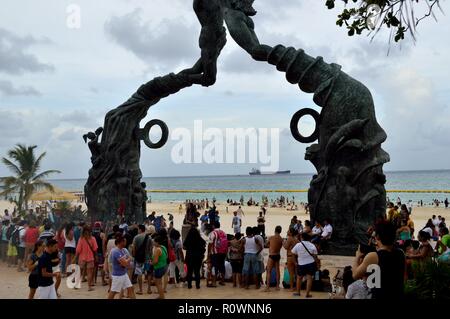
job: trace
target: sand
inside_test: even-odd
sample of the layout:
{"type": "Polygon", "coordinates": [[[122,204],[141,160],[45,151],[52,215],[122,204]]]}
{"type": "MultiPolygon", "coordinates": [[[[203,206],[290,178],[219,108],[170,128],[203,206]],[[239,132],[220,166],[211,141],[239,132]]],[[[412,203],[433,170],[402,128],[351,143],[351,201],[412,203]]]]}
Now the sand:
{"type": "MultiPolygon", "coordinates": [[[[245,299],[249,298],[266,299],[285,299],[294,298],[290,292],[284,289],[267,293],[262,290],[256,291],[255,289],[245,290],[233,287],[228,282],[226,287],[210,288],[202,287],[199,291],[195,290],[190,291],[186,288],[169,287],[166,299],[195,299],[199,298],[208,299],[245,299]]],[[[15,268],[9,268],[0,261],[0,299],[15,299],[26,298],[28,294],[27,274],[17,272],[15,268]]],[[[269,236],[277,225],[282,225],[284,234],[294,214],[303,221],[309,217],[302,209],[298,211],[290,211],[280,208],[269,208],[266,215],[266,232],[269,236]]],[[[88,292],[85,282],[80,290],[74,290],[68,289],[63,281],[61,288],[61,293],[64,299],[102,299],[107,297],[107,291],[106,287],[97,286],[95,291],[88,292]]],[[[424,226],[426,222],[433,214],[441,215],[450,221],[450,209],[425,207],[414,207],[412,215],[415,225],[416,231],[424,226]]],[[[179,214],[179,203],[148,203],[148,212],[156,211],[158,215],[163,214],[168,219],[167,213],[173,214],[175,228],[181,229],[183,214],[179,214]]],[[[322,269],[329,269],[333,277],[336,270],[352,263],[353,257],[333,256],[321,256],[322,264],[322,269]]],[[[238,207],[230,206],[226,214],[226,205],[218,202],[218,208],[223,231],[232,232],[231,222],[232,218],[232,212],[238,207]]],[[[259,207],[243,207],[244,212],[243,223],[243,230],[248,226],[254,226],[259,212],[259,207]]],[[[313,292],[313,298],[324,299],[329,297],[328,293],[313,292]]],[[[12,204],[0,200],[0,212],[7,208],[11,210],[12,204]]],[[[140,299],[151,299],[156,298],[156,293],[150,295],[136,296],[140,299]]],[[[282,266],[287,252],[282,248],[282,266]]],[[[268,253],[266,249],[264,254],[267,259],[268,253]]]]}

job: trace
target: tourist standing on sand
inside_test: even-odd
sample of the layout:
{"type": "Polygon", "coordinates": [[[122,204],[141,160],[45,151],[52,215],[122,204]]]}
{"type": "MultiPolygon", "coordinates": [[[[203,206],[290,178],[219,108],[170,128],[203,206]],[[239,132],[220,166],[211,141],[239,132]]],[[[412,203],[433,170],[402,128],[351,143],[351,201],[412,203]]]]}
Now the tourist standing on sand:
{"type": "MultiPolygon", "coordinates": [[[[244,217],[245,215],[240,205],[237,210],[237,214],[242,220],[243,215],[244,217]]],[[[241,204],[242,206],[242,203],[241,204]]]]}
{"type": "Polygon", "coordinates": [[[168,268],[168,253],[167,248],[162,244],[167,240],[158,234],[154,239],[154,243],[152,261],[154,272],[155,285],[156,285],[159,296],[158,299],[165,299],[165,289],[163,286],[163,279],[167,272],[168,268]]]}
{"type": "Polygon", "coordinates": [[[133,239],[132,250],[132,255],[135,261],[135,266],[134,273],[137,277],[138,285],[139,289],[135,294],[142,295],[143,293],[143,276],[145,272],[145,264],[146,258],[150,253],[149,248],[151,252],[152,246],[152,239],[150,238],[150,234],[146,234],[146,230],[144,225],[138,225],[138,235],[133,239]]]}
{"type": "Polygon", "coordinates": [[[20,272],[23,272],[26,261],[25,256],[26,258],[26,246],[25,237],[27,226],[28,226],[26,221],[20,221],[18,231],[19,240],[17,248],[18,253],[17,258],[18,268],[16,269],[20,272]]]}
{"type": "Polygon", "coordinates": [[[105,271],[104,262],[105,264],[104,248],[106,244],[106,235],[103,230],[101,222],[95,222],[92,234],[96,241],[98,249],[97,250],[97,258],[94,267],[94,284],[96,283],[97,279],[98,270],[100,269],[102,282],[102,287],[107,285],[105,278],[105,271]]]}
{"type": "Polygon", "coordinates": [[[233,216],[232,223],[232,227],[234,234],[240,233],[241,232],[242,222],[241,218],[238,215],[237,211],[235,211],[234,213],[233,211],[234,218],[233,216]]]}
{"type": "Polygon", "coordinates": [[[18,244],[19,243],[15,242],[14,238],[18,238],[18,227],[17,221],[13,218],[12,222],[7,230],[8,246],[7,253],[8,263],[8,267],[13,267],[16,265],[17,261],[18,247],[17,249],[18,244]]]}
{"type": "Polygon", "coordinates": [[[88,291],[94,291],[93,285],[94,286],[93,278],[95,263],[97,257],[97,253],[98,247],[96,239],[92,235],[91,230],[89,226],[84,226],[82,233],[82,235],[79,240],[76,249],[76,254],[78,257],[78,263],[81,269],[81,273],[87,272],[88,291]]]}
{"type": "Polygon", "coordinates": [[[252,227],[246,227],[246,236],[243,241],[244,241],[244,261],[243,268],[242,272],[244,280],[244,285],[245,289],[249,289],[250,276],[253,276],[253,281],[256,285],[256,289],[260,289],[260,283],[258,278],[258,274],[262,271],[261,269],[261,264],[259,258],[259,256],[263,249],[262,243],[256,240],[252,227]]]}
{"type": "Polygon", "coordinates": [[[216,285],[217,278],[220,273],[220,285],[225,285],[225,263],[226,255],[228,251],[228,243],[227,236],[224,231],[220,230],[220,224],[217,220],[213,225],[213,229],[209,235],[209,241],[208,250],[212,265],[215,271],[213,276],[212,285],[214,288],[216,285]]]}
{"type": "Polygon", "coordinates": [[[5,209],[4,211],[4,215],[2,219],[2,221],[7,221],[11,222],[11,218],[12,219],[10,215],[9,216],[9,212],[8,209],[5,209]]]}
{"type": "Polygon", "coordinates": [[[242,240],[242,234],[239,232],[237,232],[234,237],[229,243],[229,247],[228,258],[232,267],[232,271],[233,287],[237,287],[238,282],[241,289],[242,287],[242,273],[244,253],[244,244],[242,240]]]}
{"type": "Polygon", "coordinates": [[[261,210],[257,219],[258,230],[258,234],[262,235],[264,239],[265,237],[266,239],[265,228],[265,219],[261,210]]]}
{"type": "Polygon", "coordinates": [[[57,243],[55,239],[50,239],[46,245],[45,251],[39,259],[37,269],[38,267],[38,277],[39,275],[37,293],[39,299],[57,299],[57,295],[53,278],[60,275],[53,273],[52,268],[52,256],[57,250],[57,243]]]}
{"type": "Polygon", "coordinates": [[[368,253],[366,256],[358,249],[354,262],[353,269],[353,277],[355,280],[363,278],[367,270],[370,265],[379,265],[380,269],[380,276],[381,280],[380,287],[372,289],[372,296],[374,299],[393,300],[400,300],[404,295],[404,283],[405,261],[405,255],[402,250],[394,247],[396,236],[396,230],[394,226],[387,222],[380,222],[375,227],[375,232],[377,244],[377,251],[368,253]]]}
{"type": "Polygon", "coordinates": [[[128,269],[131,265],[131,258],[125,248],[126,240],[123,236],[118,234],[115,240],[116,247],[111,250],[111,257],[110,259],[112,267],[111,282],[111,288],[107,299],[114,299],[115,295],[126,289],[128,293],[128,297],[132,299],[136,299],[133,286],[128,275],[128,269]]]}
{"type": "MultiPolygon", "coordinates": [[[[264,282],[262,276],[265,270],[264,259],[264,257],[262,253],[260,253],[258,254],[258,258],[260,265],[260,270],[258,274],[257,275],[260,285],[264,285],[264,282]]],[[[265,244],[265,240],[259,232],[259,231],[258,227],[253,227],[253,233],[256,241],[264,248],[265,244]]]]}
{"type": "Polygon", "coordinates": [[[449,206],[449,201],[447,197],[444,202],[444,203],[446,210],[449,206]]]}
{"type": "Polygon", "coordinates": [[[275,234],[269,238],[268,242],[269,246],[269,257],[267,263],[267,268],[266,272],[267,276],[266,278],[267,286],[265,291],[268,292],[270,291],[270,286],[272,270],[274,267],[276,271],[276,284],[277,282],[276,288],[277,292],[279,290],[280,280],[280,264],[281,256],[280,252],[283,245],[283,240],[280,235],[282,231],[282,226],[276,226],[275,230],[275,234]]]}
{"type": "Polygon", "coordinates": [[[169,267],[169,279],[174,279],[174,283],[176,280],[176,269],[178,269],[179,275],[181,279],[181,282],[184,282],[186,276],[184,268],[185,261],[181,239],[181,235],[179,231],[174,229],[169,236],[170,241],[176,257],[175,261],[170,262],[169,267]]]}
{"type": "Polygon", "coordinates": [[[52,226],[50,222],[48,222],[44,224],[44,230],[40,233],[39,240],[43,240],[45,244],[45,242],[50,239],[54,239],[55,235],[55,234],[52,229],[52,226]]]}
{"type": "Polygon", "coordinates": [[[306,290],[306,298],[311,298],[312,296],[310,293],[312,288],[313,278],[317,270],[316,261],[316,257],[318,253],[316,246],[311,242],[311,235],[304,233],[300,235],[300,241],[296,244],[292,250],[292,254],[296,255],[297,267],[297,272],[296,293],[294,293],[294,296],[301,296],[301,284],[304,276],[306,276],[307,281],[306,290]]]}
{"type": "Polygon", "coordinates": [[[36,222],[32,221],[27,229],[26,228],[24,239],[26,248],[25,253],[25,259],[24,257],[25,262],[25,264],[31,254],[35,247],[35,243],[38,241],[39,237],[39,231],[36,227],[36,222]]]}
{"type": "Polygon", "coordinates": [[[65,228],[62,234],[63,234],[64,244],[65,260],[65,264],[63,270],[63,274],[67,274],[66,273],[67,266],[71,265],[76,252],[76,241],[74,235],[74,225],[73,223],[69,223],[65,228]]]}
{"type": "Polygon", "coordinates": [[[34,299],[35,294],[37,289],[38,289],[39,283],[38,262],[44,251],[45,246],[43,241],[39,240],[35,244],[33,249],[27,261],[27,268],[30,273],[29,276],[29,286],[30,290],[28,299],[34,299]]]}
{"type": "Polygon", "coordinates": [[[7,234],[9,226],[9,221],[7,220],[3,220],[2,223],[1,233],[0,242],[0,257],[3,262],[7,262],[7,258],[6,254],[8,249],[8,241],[7,234]]]}
{"type": "Polygon", "coordinates": [[[193,274],[195,274],[195,278],[196,288],[200,290],[200,271],[204,257],[206,249],[206,242],[201,236],[196,227],[192,227],[188,232],[183,244],[186,251],[187,276],[187,280],[188,288],[191,289],[192,287],[193,274]]]}
{"type": "Polygon", "coordinates": [[[297,264],[295,255],[292,252],[292,250],[298,242],[297,238],[298,234],[297,230],[293,229],[290,228],[287,233],[287,239],[283,242],[283,246],[286,250],[287,256],[287,267],[289,275],[289,286],[292,292],[295,291],[294,282],[296,271],[296,264],[297,264]]]}

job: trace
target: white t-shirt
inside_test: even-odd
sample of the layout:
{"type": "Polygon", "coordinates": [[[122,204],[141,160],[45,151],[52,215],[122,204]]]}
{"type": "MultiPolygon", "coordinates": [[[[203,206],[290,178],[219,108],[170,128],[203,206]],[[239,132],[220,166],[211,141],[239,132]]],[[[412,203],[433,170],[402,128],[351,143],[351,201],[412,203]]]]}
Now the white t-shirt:
{"type": "Polygon", "coordinates": [[[329,224],[327,225],[325,225],[323,229],[322,236],[323,237],[331,236],[333,230],[331,225],[329,224]]]}
{"type": "Polygon", "coordinates": [[[430,235],[430,237],[433,237],[433,230],[429,227],[427,227],[423,229],[424,232],[428,232],[430,235]]]}
{"type": "Polygon", "coordinates": [[[19,247],[25,248],[26,247],[25,238],[26,231],[25,227],[21,227],[20,229],[19,227],[19,241],[20,239],[19,247]]]}
{"type": "Polygon", "coordinates": [[[312,233],[318,235],[320,235],[322,233],[322,229],[320,227],[314,226],[312,230],[312,233]]]}
{"type": "Polygon", "coordinates": [[[74,236],[72,240],[69,240],[66,235],[66,231],[64,229],[63,235],[64,233],[65,245],[64,247],[72,248],[76,248],[76,241],[74,236]]]}
{"type": "Polygon", "coordinates": [[[256,243],[256,239],[255,237],[247,238],[249,237],[245,238],[245,253],[254,254],[256,254],[259,250],[259,249],[256,243]]]}
{"type": "Polygon", "coordinates": [[[297,255],[298,261],[298,265],[305,265],[310,264],[315,262],[314,258],[307,251],[304,246],[308,249],[311,254],[316,255],[318,254],[317,250],[315,245],[308,241],[303,241],[301,242],[296,244],[292,250],[290,251],[294,254],[297,255]]]}
{"type": "Polygon", "coordinates": [[[432,220],[434,226],[437,227],[439,226],[440,222],[441,221],[437,218],[436,218],[432,220]]]}
{"type": "Polygon", "coordinates": [[[345,298],[346,299],[371,299],[371,294],[370,290],[367,285],[366,282],[360,279],[349,285],[345,298]]]}
{"type": "Polygon", "coordinates": [[[237,215],[242,218],[243,211],[240,207],[237,211],[237,215]]]}

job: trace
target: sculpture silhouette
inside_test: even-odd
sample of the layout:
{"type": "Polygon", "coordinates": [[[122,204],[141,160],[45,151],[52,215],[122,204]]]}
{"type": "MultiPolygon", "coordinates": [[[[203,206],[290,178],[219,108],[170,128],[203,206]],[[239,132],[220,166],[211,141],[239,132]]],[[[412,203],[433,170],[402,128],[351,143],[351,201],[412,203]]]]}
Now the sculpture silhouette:
{"type": "Polygon", "coordinates": [[[388,138],[376,119],[373,100],[370,92],[365,86],[342,71],[339,65],[325,63],[321,57],[313,58],[300,49],[278,45],[274,47],[261,44],[254,30],[254,23],[251,17],[257,13],[252,5],[255,0],[193,0],[194,8],[202,28],[199,41],[201,56],[194,66],[179,73],[157,78],[144,85],[125,103],[107,114],[104,129],[85,135],[84,140],[90,139],[89,146],[92,153],[92,166],[85,189],[89,213],[94,220],[112,220],[120,207],[125,207],[125,217],[134,221],[141,222],[145,216],[145,192],[141,180],[142,175],[139,166],[141,139],[150,147],[157,148],[162,147],[167,139],[168,130],[164,123],[158,120],[151,121],[143,130],[139,129],[139,123],[146,116],[148,109],[162,98],[194,84],[209,86],[216,82],[217,61],[226,42],[225,22],[231,36],[253,59],[275,65],[278,71],[285,72],[287,81],[292,84],[297,84],[303,92],[314,93],[313,100],[323,110],[319,113],[312,109],[303,109],[296,113],[291,122],[291,130],[294,138],[303,143],[319,142],[306,148],[305,158],[313,163],[317,171],[311,182],[308,196],[311,220],[321,222],[327,218],[331,219],[334,229],[332,239],[327,248],[327,253],[352,254],[358,243],[367,243],[366,229],[385,214],[386,196],[384,185],[386,180],[382,170],[383,164],[389,161],[389,156],[380,146],[388,138]],[[316,122],[316,129],[310,137],[303,137],[298,130],[299,119],[305,115],[312,115],[316,122]],[[163,131],[163,138],[157,143],[152,143],[147,135],[152,125],[159,125],[163,131]]]}

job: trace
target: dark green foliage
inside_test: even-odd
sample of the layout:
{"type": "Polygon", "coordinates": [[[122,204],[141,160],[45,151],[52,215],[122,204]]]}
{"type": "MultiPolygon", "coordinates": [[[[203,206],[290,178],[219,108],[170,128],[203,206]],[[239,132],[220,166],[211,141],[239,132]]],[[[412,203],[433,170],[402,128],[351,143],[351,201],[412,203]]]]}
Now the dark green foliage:
{"type": "Polygon", "coordinates": [[[423,263],[418,263],[413,266],[414,279],[408,281],[405,286],[405,293],[408,298],[425,299],[450,299],[450,265],[443,263],[438,263],[434,261],[423,263]]]}
{"type": "MultiPolygon", "coordinates": [[[[434,10],[436,6],[442,11],[439,5],[439,0],[365,0],[339,0],[345,4],[345,8],[338,16],[336,24],[341,27],[346,27],[349,36],[364,34],[362,32],[373,33],[374,37],[380,29],[386,28],[391,30],[390,39],[396,42],[405,39],[405,33],[409,32],[411,36],[415,39],[415,35],[416,27],[422,19],[432,16],[436,19],[434,15],[434,10]],[[371,10],[372,5],[377,5],[380,11],[375,12],[371,10]],[[416,18],[417,11],[424,11],[419,18],[416,18]],[[366,23],[372,20],[372,24],[366,23]]],[[[336,0],[326,0],[325,4],[329,10],[335,8],[336,0]]]]}

